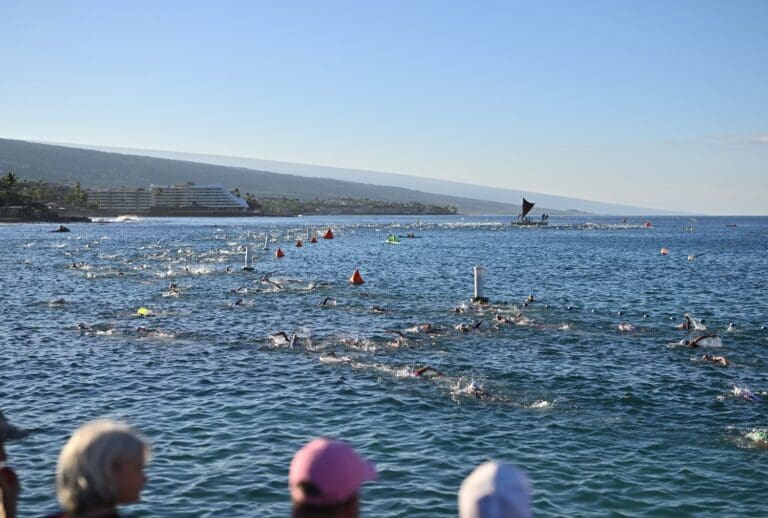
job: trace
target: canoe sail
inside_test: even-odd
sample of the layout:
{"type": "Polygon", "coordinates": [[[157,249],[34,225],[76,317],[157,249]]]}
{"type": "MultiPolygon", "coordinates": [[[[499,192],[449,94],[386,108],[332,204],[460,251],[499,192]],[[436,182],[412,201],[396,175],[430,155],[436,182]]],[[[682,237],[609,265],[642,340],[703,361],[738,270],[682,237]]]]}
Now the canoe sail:
{"type": "Polygon", "coordinates": [[[522,203],[522,212],[518,217],[518,219],[524,219],[529,212],[531,211],[535,204],[523,198],[522,203]]]}

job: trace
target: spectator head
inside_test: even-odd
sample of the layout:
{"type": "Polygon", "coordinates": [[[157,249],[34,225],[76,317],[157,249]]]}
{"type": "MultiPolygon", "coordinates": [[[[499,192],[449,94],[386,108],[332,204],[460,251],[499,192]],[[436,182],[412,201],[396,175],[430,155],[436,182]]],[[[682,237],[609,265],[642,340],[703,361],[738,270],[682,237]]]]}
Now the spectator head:
{"type": "Polygon", "coordinates": [[[487,462],[477,467],[462,483],[458,497],[460,518],[530,518],[531,514],[530,491],[530,485],[524,473],[511,465],[494,462],[487,462]]]}
{"type": "Polygon", "coordinates": [[[87,423],[75,431],[60,453],[56,475],[57,496],[62,507],[67,513],[76,515],[96,509],[113,509],[119,504],[131,503],[139,500],[141,491],[146,481],[143,470],[150,457],[150,446],[135,430],[126,425],[107,420],[99,420],[87,423]]]}
{"type": "Polygon", "coordinates": [[[27,436],[28,432],[10,423],[0,411],[0,461],[6,461],[6,456],[3,444],[5,441],[21,439],[27,436]]]}
{"type": "Polygon", "coordinates": [[[289,484],[293,505],[293,518],[326,517],[358,517],[358,493],[362,482],[375,480],[377,475],[374,465],[361,457],[347,443],[325,438],[319,438],[313,440],[296,452],[291,463],[289,475],[289,484]]]}
{"type": "Polygon", "coordinates": [[[6,419],[2,412],[0,412],[0,443],[10,440],[22,439],[28,435],[27,431],[12,424],[6,419]]]}

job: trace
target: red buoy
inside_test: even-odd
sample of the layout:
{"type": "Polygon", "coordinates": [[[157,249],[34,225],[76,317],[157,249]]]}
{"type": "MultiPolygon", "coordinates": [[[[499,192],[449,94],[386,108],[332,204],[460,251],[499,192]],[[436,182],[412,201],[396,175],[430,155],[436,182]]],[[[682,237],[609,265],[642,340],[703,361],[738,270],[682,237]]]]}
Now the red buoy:
{"type": "Polygon", "coordinates": [[[359,269],[356,269],[352,275],[349,280],[350,283],[357,285],[364,284],[365,281],[363,279],[359,271],[359,269]]]}
{"type": "Polygon", "coordinates": [[[280,258],[284,257],[284,254],[281,248],[277,248],[276,253],[275,251],[275,256],[276,258],[280,258]]]}
{"type": "Polygon", "coordinates": [[[328,229],[323,236],[324,239],[333,239],[334,237],[334,235],[330,227],[328,229]]]}
{"type": "Polygon", "coordinates": [[[315,236],[312,236],[311,240],[310,238],[310,243],[317,243],[317,240],[315,236]]]}
{"type": "Polygon", "coordinates": [[[295,246],[298,247],[303,247],[303,244],[301,239],[298,239],[296,242],[295,246]]]}

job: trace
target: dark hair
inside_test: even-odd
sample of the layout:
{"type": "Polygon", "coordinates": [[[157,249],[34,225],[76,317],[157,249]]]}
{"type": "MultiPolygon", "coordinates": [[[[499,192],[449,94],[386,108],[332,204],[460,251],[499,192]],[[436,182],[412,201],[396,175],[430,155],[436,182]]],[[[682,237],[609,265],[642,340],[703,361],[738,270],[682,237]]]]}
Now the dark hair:
{"type": "MultiPolygon", "coordinates": [[[[357,517],[358,495],[355,494],[344,502],[329,506],[324,506],[301,503],[294,503],[293,505],[291,518],[338,518],[346,516],[345,511],[354,506],[355,511],[352,515],[357,517]]],[[[319,488],[308,482],[303,482],[298,484],[301,489],[307,494],[316,496],[321,494],[319,488]]]]}

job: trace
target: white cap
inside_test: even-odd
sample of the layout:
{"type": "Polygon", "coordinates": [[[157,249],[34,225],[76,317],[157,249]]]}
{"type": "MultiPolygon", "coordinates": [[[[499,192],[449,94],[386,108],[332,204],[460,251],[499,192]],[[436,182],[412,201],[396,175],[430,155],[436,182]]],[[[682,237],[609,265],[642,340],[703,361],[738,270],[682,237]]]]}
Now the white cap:
{"type": "Polygon", "coordinates": [[[458,497],[460,518],[531,518],[530,485],[525,474],[511,465],[494,462],[487,462],[477,467],[462,483],[458,497]]]}

